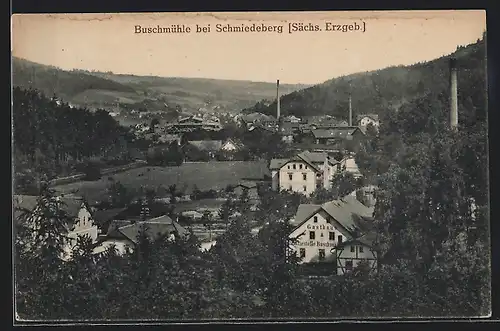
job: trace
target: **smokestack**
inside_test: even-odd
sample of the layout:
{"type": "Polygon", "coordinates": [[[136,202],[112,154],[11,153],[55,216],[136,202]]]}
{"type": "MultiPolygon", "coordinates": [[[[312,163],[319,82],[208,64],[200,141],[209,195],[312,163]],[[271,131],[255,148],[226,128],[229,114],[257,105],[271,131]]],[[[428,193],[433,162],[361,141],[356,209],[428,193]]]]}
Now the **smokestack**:
{"type": "Polygon", "coordinates": [[[352,126],[352,107],[351,94],[349,94],[349,126],[352,126]]]}
{"type": "Polygon", "coordinates": [[[277,80],[277,89],[276,93],[277,97],[276,95],[277,101],[277,113],[276,115],[278,121],[280,117],[280,105],[279,88],[279,80],[277,80]]]}
{"type": "Polygon", "coordinates": [[[458,103],[457,80],[457,71],[456,60],[455,58],[451,58],[449,63],[450,67],[450,125],[452,129],[458,129],[458,103]]]}

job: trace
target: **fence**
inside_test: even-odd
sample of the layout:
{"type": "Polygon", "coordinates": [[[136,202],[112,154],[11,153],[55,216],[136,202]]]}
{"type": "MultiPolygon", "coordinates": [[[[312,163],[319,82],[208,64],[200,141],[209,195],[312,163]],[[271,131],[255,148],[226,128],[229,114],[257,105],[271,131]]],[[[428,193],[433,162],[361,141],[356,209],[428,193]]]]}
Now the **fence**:
{"type": "MultiPolygon", "coordinates": [[[[141,167],[146,165],[148,163],[144,161],[138,161],[124,165],[105,169],[101,170],[101,175],[108,175],[129,170],[132,169],[141,167]]],[[[85,177],[85,174],[82,173],[60,178],[53,179],[48,183],[53,186],[62,185],[74,182],[81,180],[85,177]]]]}

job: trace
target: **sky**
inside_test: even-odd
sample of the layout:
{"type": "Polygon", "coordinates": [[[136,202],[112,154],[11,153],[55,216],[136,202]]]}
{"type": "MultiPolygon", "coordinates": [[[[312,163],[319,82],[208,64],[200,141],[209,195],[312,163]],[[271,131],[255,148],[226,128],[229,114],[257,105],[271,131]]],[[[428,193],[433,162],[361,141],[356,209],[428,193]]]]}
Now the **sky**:
{"type": "Polygon", "coordinates": [[[407,65],[434,59],[453,52],[457,46],[475,42],[486,29],[486,14],[483,10],[453,11],[443,11],[339,12],[196,13],[74,14],[20,14],[12,16],[12,55],[38,63],[56,66],[66,70],[77,69],[104,71],[126,74],[172,77],[194,77],[274,82],[278,79],[285,84],[315,84],[337,77],[358,72],[370,71],[395,65],[407,65]],[[216,24],[247,25],[283,25],[283,33],[260,32],[220,33],[215,31],[216,24]],[[156,33],[149,34],[135,33],[136,26],[147,27],[170,27],[173,23],[191,27],[191,33],[178,34],[156,33]],[[365,31],[326,31],[327,21],[333,25],[352,24],[356,23],[365,27],[365,31]],[[288,32],[289,23],[318,24],[323,31],[288,32]],[[194,33],[197,24],[203,26],[210,24],[212,30],[207,33],[194,33]]]}

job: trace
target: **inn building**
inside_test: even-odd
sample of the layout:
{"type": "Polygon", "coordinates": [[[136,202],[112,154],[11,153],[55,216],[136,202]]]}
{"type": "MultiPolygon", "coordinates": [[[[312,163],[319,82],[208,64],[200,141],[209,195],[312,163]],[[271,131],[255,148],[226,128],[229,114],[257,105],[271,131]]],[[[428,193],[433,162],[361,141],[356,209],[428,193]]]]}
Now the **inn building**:
{"type": "Polygon", "coordinates": [[[373,220],[373,208],[368,208],[351,196],[347,196],[341,199],[328,202],[321,205],[311,204],[301,204],[298,208],[296,215],[291,222],[294,228],[288,237],[292,240],[290,250],[300,258],[302,264],[321,263],[330,263],[337,274],[342,274],[354,269],[362,262],[366,263],[371,269],[375,269],[377,265],[377,254],[373,244],[374,238],[371,224],[373,220]]]}

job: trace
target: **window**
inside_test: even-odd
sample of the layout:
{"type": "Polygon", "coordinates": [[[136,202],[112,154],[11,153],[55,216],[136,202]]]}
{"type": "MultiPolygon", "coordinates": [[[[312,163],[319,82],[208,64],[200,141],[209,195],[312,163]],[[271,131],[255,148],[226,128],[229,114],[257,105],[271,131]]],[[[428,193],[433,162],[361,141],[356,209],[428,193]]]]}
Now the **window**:
{"type": "Polygon", "coordinates": [[[355,246],[350,246],[350,250],[351,252],[355,252],[355,246]]]}
{"type": "Polygon", "coordinates": [[[292,189],[292,185],[290,185],[289,188],[290,191],[294,190],[292,189]]]}
{"type": "Polygon", "coordinates": [[[337,240],[339,245],[340,244],[341,244],[343,240],[343,239],[342,235],[339,235],[337,240]]]}
{"type": "Polygon", "coordinates": [[[307,190],[307,186],[303,186],[303,191],[306,192],[307,190]]]}
{"type": "Polygon", "coordinates": [[[296,167],[296,164],[293,164],[293,168],[295,171],[296,167]]]}
{"type": "Polygon", "coordinates": [[[300,258],[305,258],[306,253],[305,248],[300,248],[300,258]]]}
{"type": "Polygon", "coordinates": [[[325,258],[325,249],[319,249],[319,260],[324,260],[325,258]]]}
{"type": "Polygon", "coordinates": [[[303,167],[303,165],[301,163],[299,166],[299,169],[302,169],[303,167]]]}
{"type": "Polygon", "coordinates": [[[353,262],[352,260],[350,261],[346,261],[345,268],[347,271],[351,271],[353,268],[353,262]]]}
{"type": "Polygon", "coordinates": [[[303,180],[307,180],[307,174],[304,173],[303,176],[303,180]]]}
{"type": "Polygon", "coordinates": [[[318,221],[318,217],[316,216],[314,216],[314,223],[317,223],[318,221]]]}
{"type": "Polygon", "coordinates": [[[363,247],[361,246],[359,246],[359,252],[362,253],[363,253],[363,247]]]}
{"type": "Polygon", "coordinates": [[[310,231],[309,234],[309,238],[312,240],[316,239],[315,238],[315,232],[314,231],[310,231]]]}
{"type": "Polygon", "coordinates": [[[288,164],[287,169],[290,169],[290,165],[289,166],[288,164]]]}
{"type": "Polygon", "coordinates": [[[289,174],[288,177],[289,175],[289,180],[292,180],[293,176],[293,174],[289,174]]]}
{"type": "Polygon", "coordinates": [[[330,241],[334,241],[335,239],[335,232],[329,232],[329,239],[330,241]]]}

